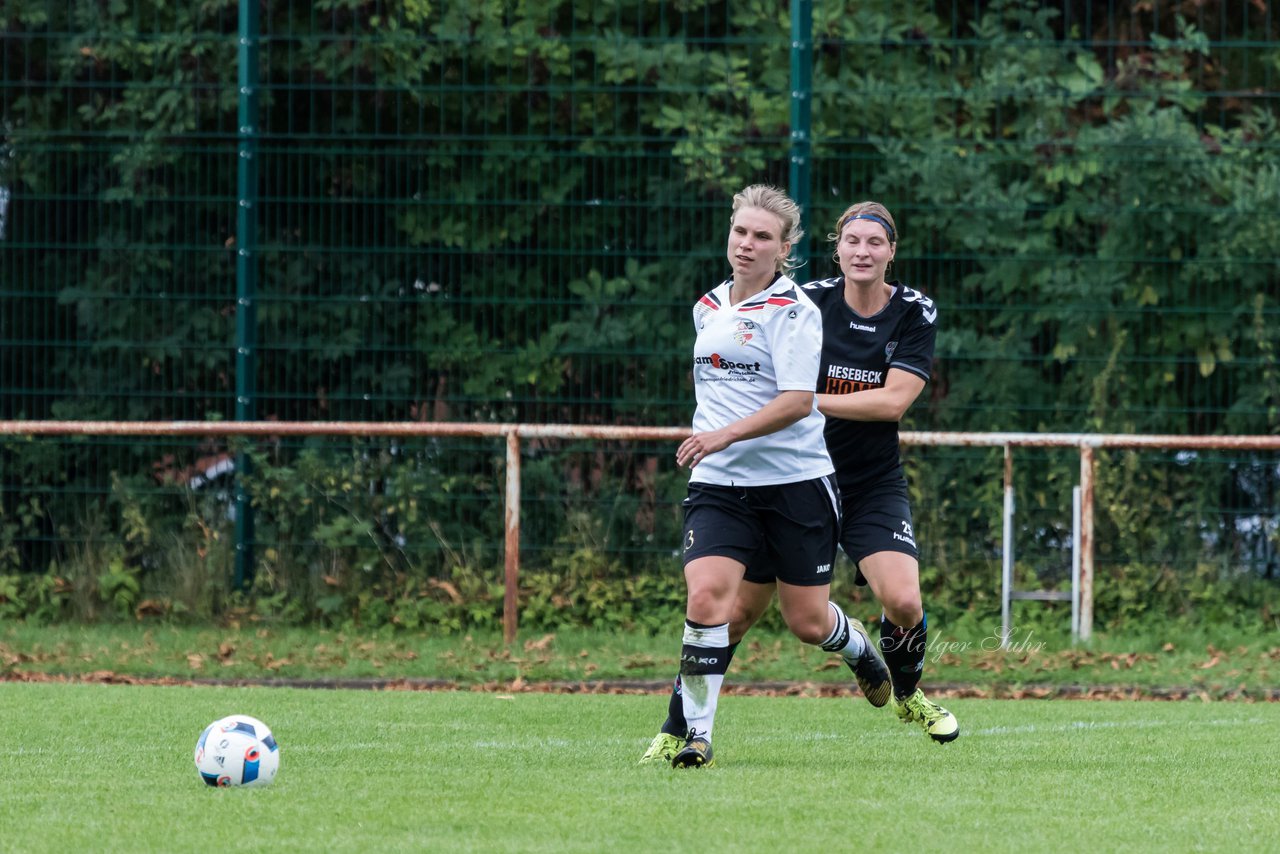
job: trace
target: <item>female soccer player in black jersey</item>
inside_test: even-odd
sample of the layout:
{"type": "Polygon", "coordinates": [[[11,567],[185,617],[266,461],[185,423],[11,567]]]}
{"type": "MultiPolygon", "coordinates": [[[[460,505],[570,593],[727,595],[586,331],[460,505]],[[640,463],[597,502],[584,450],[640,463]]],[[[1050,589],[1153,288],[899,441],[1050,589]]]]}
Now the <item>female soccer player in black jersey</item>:
{"type": "MultiPolygon", "coordinates": [[[[876,202],[860,202],[842,213],[831,235],[842,275],[801,287],[819,309],[823,320],[823,345],[817,391],[818,408],[827,418],[823,435],[836,468],[841,497],[840,546],[857,566],[856,583],[869,585],[883,607],[880,647],[892,675],[894,711],[903,722],[919,724],[934,741],[945,743],[959,736],[958,722],[950,712],[928,699],[918,687],[927,648],[926,622],[919,583],[918,554],[898,445],[898,422],[923,389],[931,373],[938,314],[933,302],[917,291],[886,278],[897,247],[896,224],[886,208],[876,202]]],[[[738,589],[730,629],[730,653],[771,602],[775,584],[768,576],[749,571],[738,589]]],[[[676,701],[683,687],[677,679],[667,719],[645,758],[659,749],[663,735],[684,727],[676,701]]]]}
{"type": "Polygon", "coordinates": [[[660,735],[645,761],[668,760],[677,768],[712,765],[711,738],[719,691],[731,655],[730,622],[742,586],[777,590],[784,620],[798,638],[842,655],[880,705],[889,700],[890,680],[887,668],[859,623],[846,617],[828,597],[837,541],[839,500],[833,477],[834,467],[823,440],[824,419],[814,402],[821,361],[822,320],[813,303],[785,273],[793,244],[801,235],[798,206],[780,190],[756,184],[735,195],[726,253],[733,276],[704,295],[694,306],[695,341],[692,371],[697,402],[692,435],[677,448],[677,464],[691,468],[682,539],[687,598],[680,664],[680,693],[672,700],[681,729],[660,735]]]}
{"type": "MultiPolygon", "coordinates": [[[[887,277],[897,246],[897,229],[891,214],[877,202],[863,202],[850,206],[838,220],[832,238],[842,275],[803,287],[821,310],[825,326],[817,405],[826,417],[825,438],[835,465],[842,499],[841,547],[857,567],[856,582],[869,585],[882,606],[880,648],[890,668],[894,685],[894,709],[902,720],[920,725],[937,742],[949,742],[960,734],[954,715],[926,698],[918,686],[925,659],[927,626],[919,583],[918,553],[899,451],[898,422],[925,387],[931,373],[938,313],[932,299],[887,277]]],[[[749,626],[768,605],[760,590],[752,600],[744,597],[741,618],[749,626]]]]}

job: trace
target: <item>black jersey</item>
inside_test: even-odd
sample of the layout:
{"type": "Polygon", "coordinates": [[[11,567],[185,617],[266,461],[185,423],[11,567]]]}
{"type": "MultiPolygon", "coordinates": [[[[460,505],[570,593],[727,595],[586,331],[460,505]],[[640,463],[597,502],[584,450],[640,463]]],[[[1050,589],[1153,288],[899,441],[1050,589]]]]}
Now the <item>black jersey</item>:
{"type": "MultiPolygon", "coordinates": [[[[927,381],[931,374],[937,326],[937,311],[934,302],[918,291],[892,281],[895,290],[886,306],[874,316],[864,317],[854,312],[845,301],[843,276],[804,284],[804,291],[818,307],[823,319],[824,338],[817,393],[843,394],[883,387],[890,367],[910,371],[927,381]]],[[[843,495],[850,495],[860,487],[900,470],[898,422],[855,421],[828,417],[823,435],[836,468],[838,484],[843,495]]]]}

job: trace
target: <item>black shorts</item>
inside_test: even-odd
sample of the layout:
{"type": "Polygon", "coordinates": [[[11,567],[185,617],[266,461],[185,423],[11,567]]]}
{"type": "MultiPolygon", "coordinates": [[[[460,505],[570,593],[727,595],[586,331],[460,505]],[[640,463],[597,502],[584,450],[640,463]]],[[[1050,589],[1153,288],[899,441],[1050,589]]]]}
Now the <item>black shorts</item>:
{"type": "Polygon", "coordinates": [[[838,538],[839,508],[834,478],[828,476],[807,481],[769,486],[743,487],[691,483],[684,504],[684,527],[683,544],[685,564],[702,556],[726,556],[745,565],[745,579],[765,584],[777,580],[800,586],[830,585],[838,538]]]}
{"type": "MultiPolygon", "coordinates": [[[[900,475],[896,475],[858,489],[849,494],[842,494],[840,541],[841,548],[856,565],[870,554],[887,551],[905,553],[918,560],[918,549],[914,534],[906,482],[900,475]]],[[[859,569],[854,577],[857,585],[866,585],[866,580],[859,569]]]]}

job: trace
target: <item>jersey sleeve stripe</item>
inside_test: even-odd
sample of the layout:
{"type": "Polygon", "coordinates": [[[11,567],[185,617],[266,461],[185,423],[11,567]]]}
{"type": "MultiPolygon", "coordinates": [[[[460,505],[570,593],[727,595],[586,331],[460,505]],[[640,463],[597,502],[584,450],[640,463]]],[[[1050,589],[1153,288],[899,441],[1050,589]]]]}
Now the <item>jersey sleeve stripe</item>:
{"type": "Polygon", "coordinates": [[[907,371],[921,377],[927,381],[931,379],[930,373],[916,366],[900,362],[891,362],[888,367],[891,369],[898,369],[907,371]]]}

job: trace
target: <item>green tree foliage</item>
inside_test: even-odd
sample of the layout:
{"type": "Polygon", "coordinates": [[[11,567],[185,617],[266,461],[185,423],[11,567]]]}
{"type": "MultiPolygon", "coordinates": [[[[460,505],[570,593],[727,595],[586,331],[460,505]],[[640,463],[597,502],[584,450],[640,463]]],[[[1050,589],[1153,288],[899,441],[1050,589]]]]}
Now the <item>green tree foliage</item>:
{"type": "MultiPolygon", "coordinates": [[[[789,180],[791,27],[785,4],[702,0],[478,2],[326,0],[261,6],[257,187],[242,188],[258,207],[257,410],[259,418],[665,424],[688,423],[689,304],[720,277],[729,194],[747,182],[789,180]]],[[[1079,3],[887,1],[815,7],[809,278],[835,273],[824,236],[846,204],[867,197],[886,202],[900,223],[899,275],[939,302],[942,326],[935,380],[904,426],[928,429],[1201,433],[1273,433],[1280,415],[1280,173],[1272,87],[1280,68],[1274,21],[1242,3],[1079,3]]],[[[228,419],[234,414],[237,229],[237,4],[15,0],[6,4],[0,184],[5,190],[0,336],[5,342],[0,418],[228,419]]],[[[470,461],[445,460],[426,448],[361,462],[282,444],[263,450],[255,489],[264,535],[308,546],[265,556],[260,575],[315,613],[367,565],[385,589],[493,560],[495,498],[500,448],[470,446],[470,461]],[[338,513],[341,490],[309,504],[286,481],[305,464],[351,481],[361,509],[338,513]],[[412,519],[387,489],[424,493],[412,519]]],[[[549,447],[528,449],[529,557],[538,566],[597,554],[601,573],[630,572],[665,561],[679,479],[665,450],[630,454],[549,447]]],[[[68,556],[59,541],[87,500],[120,530],[110,598],[122,612],[147,594],[127,583],[145,550],[123,540],[124,497],[156,490],[157,449],[142,442],[112,453],[124,480],[111,485],[89,442],[53,448],[12,441],[1,450],[0,570],[43,570],[68,556]]],[[[1241,534],[1232,520],[1275,505],[1276,476],[1259,460],[1162,475],[1119,455],[1098,499],[1103,558],[1186,565],[1241,534]],[[1172,533],[1169,506],[1196,519],[1192,534],[1172,533]]],[[[979,596],[951,579],[990,570],[1000,502],[989,458],[976,454],[936,466],[910,462],[936,595],[979,596]]],[[[1018,474],[1018,491],[1045,514],[1019,533],[1051,550],[1061,545],[1076,461],[1062,457],[1018,474]]],[[[194,512],[191,496],[136,499],[180,540],[229,524],[218,512],[194,512]]]]}

